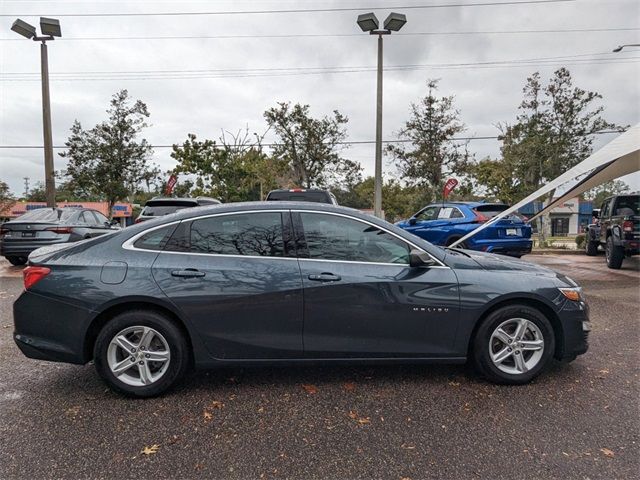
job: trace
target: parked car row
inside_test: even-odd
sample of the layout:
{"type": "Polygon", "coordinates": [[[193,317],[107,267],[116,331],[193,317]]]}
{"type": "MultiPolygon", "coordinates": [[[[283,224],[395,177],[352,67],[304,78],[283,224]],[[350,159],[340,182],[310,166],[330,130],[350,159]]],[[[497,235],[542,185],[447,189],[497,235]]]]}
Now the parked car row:
{"type": "MultiPolygon", "coordinates": [[[[37,209],[4,224],[0,233],[0,254],[4,256],[14,265],[24,265],[30,252],[43,246],[72,242],[111,232],[117,227],[110,225],[106,217],[99,212],[87,209],[37,209]]],[[[449,202],[426,206],[410,218],[395,224],[407,231],[436,245],[448,246],[510,206],[503,204],[476,202],[449,202]]],[[[520,215],[513,215],[497,222],[463,243],[461,248],[519,257],[530,252],[532,247],[531,227],[520,215]]],[[[207,197],[185,198],[155,197],[147,202],[134,223],[138,223],[175,213],[180,210],[208,205],[220,204],[219,200],[207,197]]],[[[303,201],[337,206],[337,199],[329,190],[296,188],[273,190],[266,197],[266,201],[303,201]]]]}

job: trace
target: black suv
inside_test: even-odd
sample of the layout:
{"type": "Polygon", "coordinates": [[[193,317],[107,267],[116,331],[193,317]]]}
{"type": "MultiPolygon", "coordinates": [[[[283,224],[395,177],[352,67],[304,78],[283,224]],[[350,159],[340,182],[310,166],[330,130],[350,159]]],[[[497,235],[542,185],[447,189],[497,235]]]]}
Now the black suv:
{"type": "Polygon", "coordinates": [[[218,200],[213,198],[199,196],[195,198],[182,198],[160,197],[155,197],[146,202],[145,206],[134,223],[139,223],[143,221],[174,213],[179,210],[186,208],[190,208],[205,205],[218,204],[222,203],[218,200]]]}
{"type": "Polygon", "coordinates": [[[596,223],[587,226],[585,247],[587,255],[596,256],[599,246],[604,246],[608,268],[619,269],[625,256],[640,255],[640,194],[634,193],[617,195],[605,199],[600,209],[594,211],[594,215],[597,219],[596,223]]]}
{"type": "Polygon", "coordinates": [[[338,205],[336,198],[329,190],[315,189],[308,189],[297,188],[293,189],[281,189],[270,191],[265,200],[268,201],[302,201],[318,203],[324,203],[336,206],[338,205]]]}

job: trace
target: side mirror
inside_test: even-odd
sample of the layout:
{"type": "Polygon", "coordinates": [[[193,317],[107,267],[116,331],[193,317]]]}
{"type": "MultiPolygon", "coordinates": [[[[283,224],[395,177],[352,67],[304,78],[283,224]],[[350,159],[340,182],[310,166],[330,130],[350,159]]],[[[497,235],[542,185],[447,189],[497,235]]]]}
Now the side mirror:
{"type": "Polygon", "coordinates": [[[411,217],[408,221],[408,224],[411,225],[411,226],[416,224],[417,223],[417,219],[415,217],[411,217]]]}
{"type": "Polygon", "coordinates": [[[409,256],[409,266],[413,268],[420,267],[428,267],[432,266],[436,263],[427,253],[417,249],[411,249],[409,256]]]}

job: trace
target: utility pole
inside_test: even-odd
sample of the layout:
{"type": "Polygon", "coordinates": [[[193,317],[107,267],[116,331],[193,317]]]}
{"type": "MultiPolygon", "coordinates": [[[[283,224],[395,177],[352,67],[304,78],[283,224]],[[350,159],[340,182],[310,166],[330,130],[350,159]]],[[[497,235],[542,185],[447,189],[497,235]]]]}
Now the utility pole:
{"type": "Polygon", "coordinates": [[[24,195],[25,201],[29,195],[29,182],[30,178],[28,177],[23,177],[24,181],[24,195]]]}

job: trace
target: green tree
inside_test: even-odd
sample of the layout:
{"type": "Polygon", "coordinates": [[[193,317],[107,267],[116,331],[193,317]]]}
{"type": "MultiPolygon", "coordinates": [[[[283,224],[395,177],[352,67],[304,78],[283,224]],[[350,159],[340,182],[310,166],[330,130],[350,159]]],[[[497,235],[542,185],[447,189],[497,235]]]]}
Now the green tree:
{"type": "Polygon", "coordinates": [[[200,142],[194,134],[188,134],[187,140],[181,145],[174,145],[171,155],[178,163],[173,172],[177,174],[189,174],[197,176],[195,183],[190,190],[193,195],[209,195],[226,202],[260,200],[264,191],[278,186],[278,181],[284,173],[283,162],[270,157],[263,152],[259,140],[255,142],[250,141],[247,133],[243,138],[240,134],[232,137],[233,141],[228,141],[224,133],[219,142],[206,139],[200,142]]]}
{"type": "Polygon", "coordinates": [[[406,143],[391,144],[386,149],[398,163],[398,169],[402,178],[413,184],[437,190],[442,188],[445,176],[453,174],[459,175],[464,172],[469,158],[466,142],[462,143],[455,140],[456,136],[465,131],[466,127],[460,120],[460,112],[454,107],[454,96],[437,97],[438,80],[429,80],[427,84],[428,90],[427,94],[420,102],[411,104],[409,119],[398,133],[398,139],[406,143]]]}
{"type": "Polygon", "coordinates": [[[270,129],[274,131],[278,138],[273,148],[273,155],[287,164],[291,172],[292,186],[313,187],[325,187],[332,184],[352,184],[359,180],[361,168],[359,164],[351,160],[343,158],[340,153],[346,146],[342,143],[347,136],[346,129],[348,118],[335,110],[332,115],[319,118],[311,118],[309,105],[296,104],[292,107],[290,103],[280,102],[277,106],[264,112],[264,117],[270,129]]]}
{"type": "Polygon", "coordinates": [[[594,208],[599,208],[607,197],[614,195],[626,193],[630,191],[629,185],[620,180],[612,180],[612,181],[605,183],[585,192],[584,198],[593,201],[594,208]]]}
{"type": "Polygon", "coordinates": [[[139,100],[133,102],[125,89],[113,95],[107,110],[108,119],[87,130],[83,129],[80,122],[76,120],[71,128],[71,134],[66,143],[67,150],[60,155],[68,160],[66,175],[73,190],[88,196],[96,196],[108,202],[110,211],[115,203],[135,193],[148,176],[150,170],[149,159],[152,153],[152,148],[144,138],[139,138],[143,131],[147,126],[146,119],[150,116],[146,104],[139,100]]]}
{"type": "Polygon", "coordinates": [[[0,213],[3,212],[12,205],[16,201],[10,190],[9,185],[0,179],[0,213]]]}

